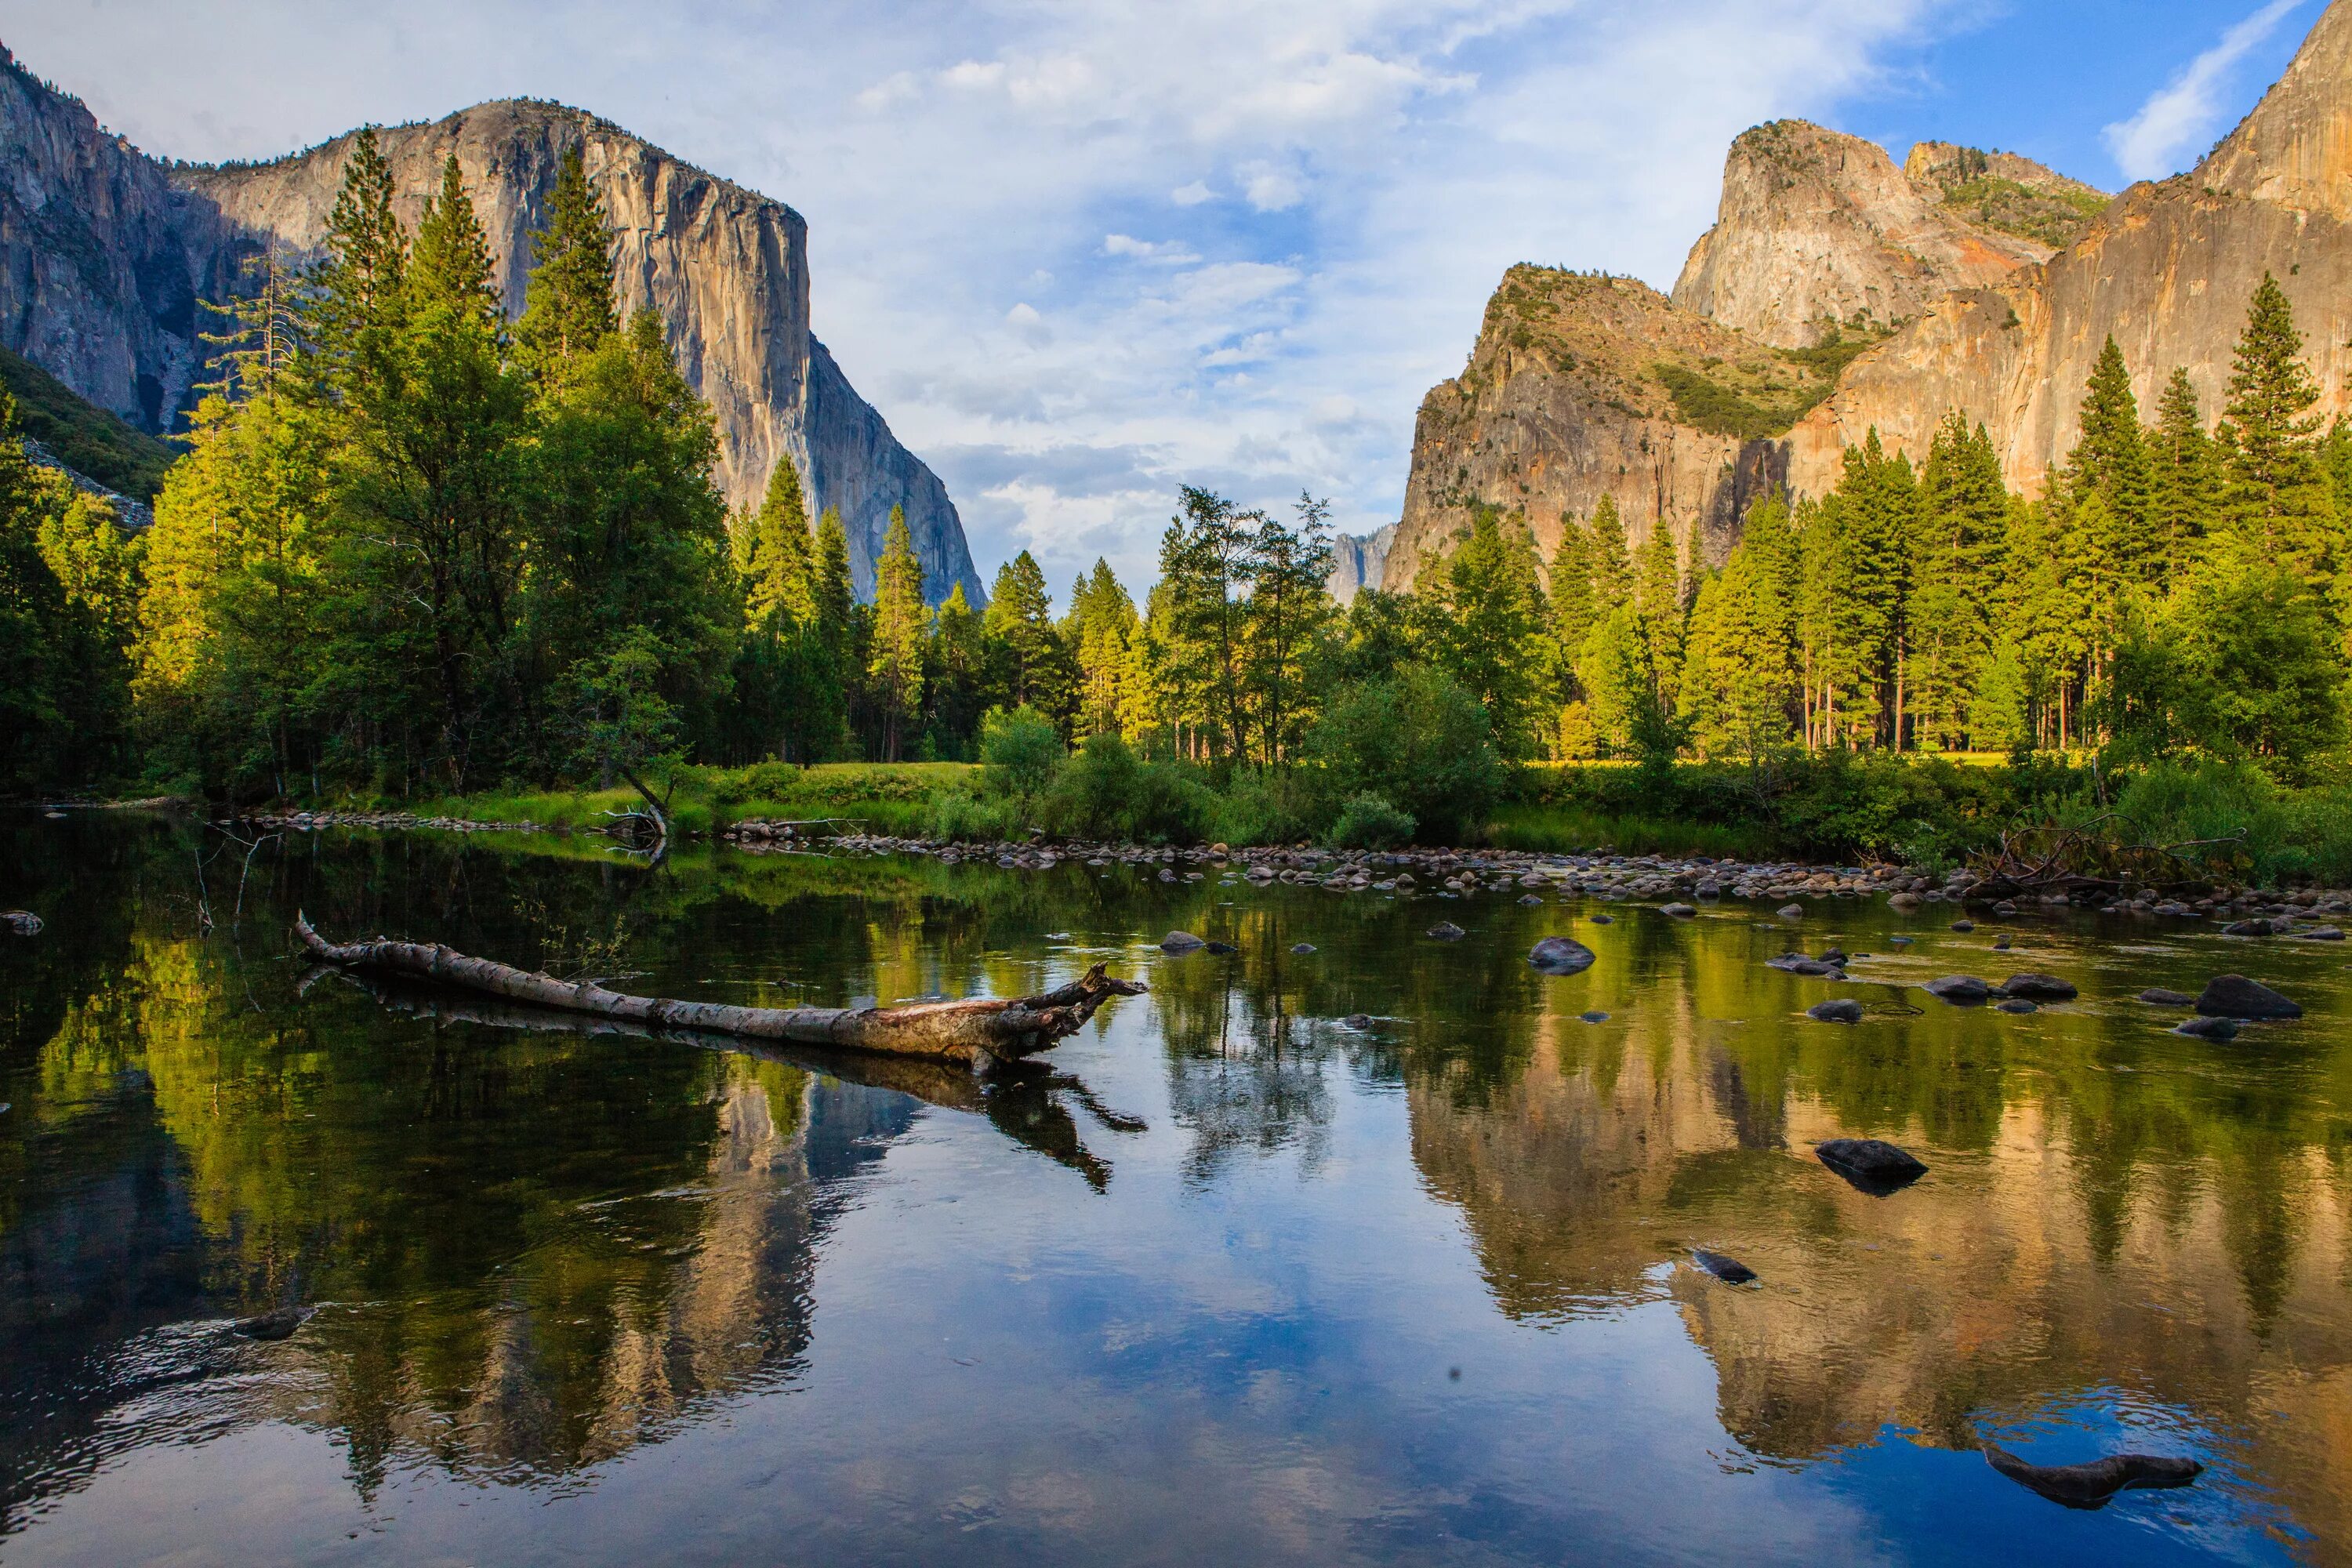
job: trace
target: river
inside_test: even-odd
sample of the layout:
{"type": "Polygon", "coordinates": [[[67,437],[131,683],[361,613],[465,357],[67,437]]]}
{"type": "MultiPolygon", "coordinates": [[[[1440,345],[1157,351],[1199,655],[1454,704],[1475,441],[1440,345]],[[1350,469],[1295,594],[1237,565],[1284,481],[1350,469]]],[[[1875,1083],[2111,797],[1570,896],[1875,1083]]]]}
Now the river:
{"type": "Polygon", "coordinates": [[[291,835],[248,844],[163,816],[0,818],[0,905],[39,911],[45,932],[0,945],[0,1563],[990,1563],[2347,1562],[2352,1534],[2352,956],[2335,944],[2227,938],[2196,922],[2032,912],[1952,931],[1952,909],[1822,898],[1797,921],[1729,900],[1680,921],[1635,903],[1350,893],[1064,864],[1045,871],[702,847],[650,868],[586,839],[406,833],[291,835]],[[367,986],[297,957],[286,931],[301,909],[331,938],[398,934],[651,994],[778,1005],[1039,991],[1097,962],[1150,983],[1019,1078],[598,1031],[367,986]],[[2195,1484],[2064,1508],[1990,1468],[1986,1444],[2047,1465],[2130,1450],[2200,1460],[2195,1484]],[[2308,1011],[2219,1044],[2179,1037],[2136,993],[2235,971],[2274,984],[2308,1011]],[[2023,971],[2072,979],[2083,996],[2023,1016],[1936,1001],[1920,981],[2023,971]],[[1930,1169],[1888,1196],[1857,1190],[1811,1153],[1840,1135],[1892,1139],[1930,1169]],[[1845,984],[1777,972],[1764,959],[1834,943],[1857,955],[1845,984]],[[1535,974],[1527,950],[1559,932],[1597,952],[1580,975],[1535,974]],[[316,1309],[289,1339],[255,1342],[227,1325],[286,1303],[316,1309]],[[1735,1288],[1693,1266],[1695,1247],[1737,1257],[1759,1277],[1735,1288]],[[1814,1023],[1803,1008],[1833,994],[1865,1004],[1860,1026],[1814,1023]],[[1172,928],[1236,947],[1171,957],[1155,944],[1172,928]]]}

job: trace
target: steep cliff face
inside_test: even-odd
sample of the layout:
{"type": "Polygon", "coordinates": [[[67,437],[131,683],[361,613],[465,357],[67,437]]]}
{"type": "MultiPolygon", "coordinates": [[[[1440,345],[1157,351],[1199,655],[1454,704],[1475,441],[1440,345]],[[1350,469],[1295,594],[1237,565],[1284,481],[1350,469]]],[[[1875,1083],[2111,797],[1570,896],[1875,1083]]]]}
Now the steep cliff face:
{"type": "Polygon", "coordinates": [[[1365,586],[1378,588],[1382,585],[1385,564],[1401,525],[1392,522],[1367,535],[1340,535],[1334,540],[1334,564],[1326,586],[1335,601],[1344,606],[1365,586]]]}
{"type": "Polygon", "coordinates": [[[2073,244],[2113,198],[2109,195],[2019,155],[2002,152],[1987,152],[1938,142],[1924,142],[1914,144],[1904,164],[1906,176],[1923,195],[1976,227],[2020,236],[2052,252],[2073,244]]]}
{"type": "MultiPolygon", "coordinates": [[[[935,600],[961,583],[976,604],[984,596],[953,504],[937,478],[900,445],[812,334],[805,223],[793,209],[682,163],[604,121],[559,105],[517,100],[483,104],[434,122],[378,132],[398,188],[397,211],[413,226],[448,155],[456,155],[488,237],[509,311],[520,312],[530,246],[564,152],[576,144],[614,229],[617,302],[625,313],[648,309],[659,315],[684,372],[711,405],[720,438],[719,483],[731,503],[756,504],[780,457],[798,464],[814,506],[841,511],[858,590],[868,596],[890,508],[903,506],[935,600]]],[[[306,252],[321,244],[352,135],[269,163],[209,168],[160,164],[100,132],[86,110],[10,69],[0,87],[0,151],[9,154],[0,209],[0,338],[93,401],[160,429],[184,404],[199,359],[195,298],[223,298],[234,284],[238,257],[269,236],[306,252]]]]}
{"type": "Polygon", "coordinates": [[[1558,547],[1565,516],[1586,517],[1603,494],[1613,496],[1637,544],[1663,520],[1686,547],[1696,533],[1702,560],[1718,562],[1736,538],[1738,517],[1780,474],[1777,444],[1739,433],[1744,421],[1781,427],[1812,396],[1802,366],[1747,337],[1677,308],[1639,280],[1522,266],[1512,268],[1492,300],[1465,374],[1433,389],[1420,407],[1403,513],[1381,579],[1391,591],[1410,587],[1424,552],[1443,553],[1478,502],[1523,513],[1547,556],[1558,547]]]}
{"type": "Polygon", "coordinates": [[[2187,368],[2209,421],[2219,415],[2248,300],[2267,271],[2292,300],[2327,418],[2352,409],[2352,2],[2337,0],[2320,19],[2288,72],[2235,132],[2192,173],[2125,193],[2067,249],[1991,287],[1952,294],[1849,367],[1836,393],[1791,432],[1790,480],[1800,492],[1821,493],[1835,482],[1842,447],[1877,427],[1884,441],[1918,453],[1946,412],[1956,408],[1989,426],[2012,485],[2032,495],[2076,442],[2084,383],[2106,337],[2116,338],[2145,411],[2176,366],[2187,368]]]}
{"type": "Polygon", "coordinates": [[[1887,329],[1913,318],[1950,289],[1994,285],[2021,266],[2046,258],[2050,247],[2021,236],[1976,226],[1938,198],[1932,202],[1881,148],[1869,142],[1795,120],[1757,126],[1736,140],[1727,156],[1717,224],[1694,246],[1672,296],[1675,304],[1769,343],[1798,348],[1817,342],[1836,327],[1887,329]]]}

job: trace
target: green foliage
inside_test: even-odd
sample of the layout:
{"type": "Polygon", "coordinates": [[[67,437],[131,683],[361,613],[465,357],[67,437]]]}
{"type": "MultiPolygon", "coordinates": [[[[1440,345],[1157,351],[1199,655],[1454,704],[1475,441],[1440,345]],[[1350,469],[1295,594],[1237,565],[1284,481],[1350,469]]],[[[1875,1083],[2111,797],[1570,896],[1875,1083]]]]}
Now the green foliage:
{"type": "Polygon", "coordinates": [[[1391,849],[1410,842],[1416,826],[1414,817],[1376,793],[1365,792],[1347,799],[1328,835],[1328,842],[1340,848],[1391,849]]]}
{"type": "Polygon", "coordinates": [[[1189,769],[1172,761],[1144,761],[1117,734],[1102,731],[1087,737],[1077,752],[1056,765],[1040,810],[1043,822],[1053,832],[1073,837],[1129,842],[1192,843],[1205,837],[1219,805],[1214,796],[1189,769]]]}
{"type": "Polygon", "coordinates": [[[2295,794],[2281,788],[2269,773],[2246,763],[2202,762],[2158,763],[2130,777],[2113,807],[2145,843],[2174,847],[2186,866],[2210,876],[2241,879],[2273,886],[2307,879],[2336,883],[2352,879],[2352,792],[2340,786],[2295,794]]]}
{"type": "Polygon", "coordinates": [[[2079,238],[2087,224],[2104,211],[2110,199],[2096,192],[2079,188],[2039,189],[1987,174],[1945,184],[1943,202],[1981,226],[2029,238],[2053,249],[2063,249],[2079,238]]]}
{"type": "Polygon", "coordinates": [[[983,718],[980,752],[986,785],[991,794],[1023,802],[1034,802],[1044,795],[1067,752],[1056,726],[1036,709],[1024,705],[1013,709],[993,708],[983,718]]]}
{"type": "Polygon", "coordinates": [[[1717,381],[1699,371],[1663,361],[1651,368],[1674,402],[1678,423],[1710,433],[1750,441],[1785,434],[1819,400],[1821,395],[1809,388],[1793,389],[1777,396],[1750,395],[1717,381]]]}
{"type": "Polygon", "coordinates": [[[1488,740],[1488,718],[1475,699],[1444,672],[1427,666],[1407,665],[1393,677],[1336,696],[1307,739],[1308,753],[1321,765],[1324,790],[1335,801],[1377,793],[1410,815],[1423,843],[1464,843],[1481,828],[1504,784],[1503,765],[1488,740]]]}
{"type": "Polygon", "coordinates": [[[152,500],[176,455],[168,444],[84,400],[47,372],[14,353],[0,347],[0,384],[15,400],[21,434],[40,443],[58,462],[105,487],[141,500],[152,500]]]}

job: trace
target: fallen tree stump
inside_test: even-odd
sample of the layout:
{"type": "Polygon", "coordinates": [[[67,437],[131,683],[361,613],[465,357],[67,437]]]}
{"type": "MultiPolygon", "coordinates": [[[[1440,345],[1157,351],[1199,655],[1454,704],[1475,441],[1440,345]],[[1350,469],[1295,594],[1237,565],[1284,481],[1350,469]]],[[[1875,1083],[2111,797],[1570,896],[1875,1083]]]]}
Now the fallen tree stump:
{"type": "Polygon", "coordinates": [[[399,976],[556,1010],[644,1025],[972,1064],[1025,1057],[1045,1049],[1083,1026],[1112,996],[1141,994],[1147,985],[1108,977],[1099,963],[1076,982],[1038,995],[1012,999],[981,999],[867,1008],[761,1008],[631,995],[614,992],[590,982],[572,983],[456,952],[445,946],[379,939],[343,944],[330,943],[299,913],[294,931],[313,958],[339,966],[399,976]]]}

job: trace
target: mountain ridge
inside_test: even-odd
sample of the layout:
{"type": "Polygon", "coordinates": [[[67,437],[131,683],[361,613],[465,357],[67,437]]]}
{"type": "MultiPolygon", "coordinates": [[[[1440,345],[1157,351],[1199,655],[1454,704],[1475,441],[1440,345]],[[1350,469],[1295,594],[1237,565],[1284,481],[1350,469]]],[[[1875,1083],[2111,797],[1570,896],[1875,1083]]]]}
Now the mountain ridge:
{"type": "MultiPolygon", "coordinates": [[[[805,221],[790,205],[691,165],[593,112],[537,99],[503,99],[376,132],[398,185],[394,209],[412,226],[447,155],[456,154],[487,232],[509,311],[520,311],[532,232],[564,153],[576,144],[614,231],[615,299],[624,312],[654,309],[688,380],[711,405],[721,447],[717,480],[732,505],[757,505],[776,460],[792,458],[815,510],[837,509],[848,535],[854,584],[868,598],[891,507],[903,506],[932,599],[961,584],[976,605],[985,598],[952,499],[853,386],[811,329],[805,221]]],[[[319,247],[355,130],[274,159],[207,164],[160,160],[100,130],[85,106],[35,77],[0,48],[0,149],[16,154],[0,186],[0,343],[41,365],[83,397],[157,432],[190,404],[202,357],[195,300],[225,298],[237,287],[237,262],[269,238],[306,254],[319,247]]]]}

